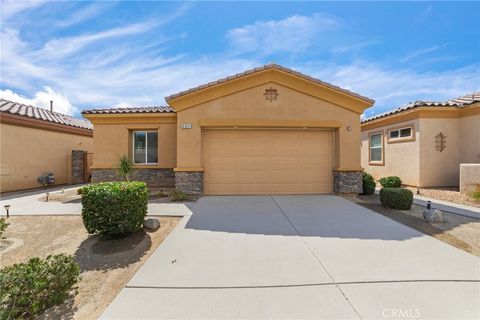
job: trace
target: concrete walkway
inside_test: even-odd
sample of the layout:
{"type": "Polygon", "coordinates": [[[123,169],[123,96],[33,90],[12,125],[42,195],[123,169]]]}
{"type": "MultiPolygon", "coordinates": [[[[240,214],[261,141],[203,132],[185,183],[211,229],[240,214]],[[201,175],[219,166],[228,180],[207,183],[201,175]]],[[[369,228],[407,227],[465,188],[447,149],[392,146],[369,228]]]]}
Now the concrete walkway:
{"type": "MultiPolygon", "coordinates": [[[[5,205],[10,205],[10,216],[24,216],[37,215],[41,216],[60,215],[81,215],[82,206],[79,199],[69,202],[50,201],[48,202],[38,200],[46,195],[44,190],[34,190],[32,191],[17,192],[1,197],[0,202],[1,217],[6,215],[5,205]]],[[[194,204],[194,202],[174,203],[159,203],[155,201],[150,201],[148,205],[148,216],[178,216],[182,217],[190,213],[190,209],[194,204]]],[[[51,195],[60,194],[62,191],[62,187],[51,187],[47,190],[51,195]]],[[[77,185],[63,188],[66,191],[79,188],[81,186],[77,185]]]]}
{"type": "Polygon", "coordinates": [[[480,312],[480,259],[337,196],[253,196],[249,197],[202,197],[170,235],[120,293],[103,314],[104,319],[240,318],[299,319],[361,319],[396,318],[401,313],[422,318],[479,319],[480,312]]]}

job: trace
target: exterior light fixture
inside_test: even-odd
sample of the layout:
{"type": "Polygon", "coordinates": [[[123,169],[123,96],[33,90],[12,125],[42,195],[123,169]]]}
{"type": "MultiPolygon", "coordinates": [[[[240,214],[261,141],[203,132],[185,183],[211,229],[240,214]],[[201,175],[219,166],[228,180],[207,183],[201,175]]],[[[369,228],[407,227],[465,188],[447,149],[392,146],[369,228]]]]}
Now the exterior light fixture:
{"type": "Polygon", "coordinates": [[[11,205],[4,205],[4,207],[6,210],[6,215],[8,219],[9,217],[9,210],[11,205]]]}
{"type": "Polygon", "coordinates": [[[50,193],[48,192],[46,192],[46,202],[50,201],[49,200],[49,197],[50,193]]]}

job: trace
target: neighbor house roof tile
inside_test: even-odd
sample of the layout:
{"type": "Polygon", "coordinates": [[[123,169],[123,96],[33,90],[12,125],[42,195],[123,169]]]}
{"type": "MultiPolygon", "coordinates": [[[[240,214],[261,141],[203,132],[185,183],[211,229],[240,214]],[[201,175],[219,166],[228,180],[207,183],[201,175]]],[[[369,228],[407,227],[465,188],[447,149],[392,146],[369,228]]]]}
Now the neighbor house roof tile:
{"type": "Polygon", "coordinates": [[[475,92],[467,95],[441,102],[427,101],[423,101],[421,100],[413,102],[386,112],[375,115],[362,120],[362,123],[368,122],[394,114],[415,108],[420,107],[439,107],[437,108],[446,107],[456,107],[461,108],[480,101],[480,92],[475,92]]]}
{"type": "Polygon", "coordinates": [[[93,125],[88,121],[89,120],[76,118],[71,116],[48,110],[41,108],[23,104],[3,99],[0,99],[0,113],[10,114],[33,119],[50,122],[63,125],[79,128],[91,130],[93,129],[93,125]]]}
{"type": "Polygon", "coordinates": [[[88,110],[84,110],[81,114],[113,114],[148,113],[175,113],[174,109],[168,106],[155,106],[151,107],[139,107],[117,108],[99,108],[88,110]]]}

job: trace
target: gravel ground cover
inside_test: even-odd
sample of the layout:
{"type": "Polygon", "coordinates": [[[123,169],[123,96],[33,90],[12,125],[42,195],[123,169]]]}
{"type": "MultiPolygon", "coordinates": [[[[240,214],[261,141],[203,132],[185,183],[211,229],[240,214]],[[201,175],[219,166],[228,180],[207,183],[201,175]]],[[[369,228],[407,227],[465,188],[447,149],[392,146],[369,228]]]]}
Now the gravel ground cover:
{"type": "Polygon", "coordinates": [[[444,223],[430,223],[423,220],[423,213],[424,207],[413,204],[411,210],[396,210],[383,207],[380,203],[379,195],[344,195],[345,198],[367,208],[426,234],[460,249],[480,257],[480,219],[471,218],[448,213],[443,213],[447,221],[444,223]]]}
{"type": "MultiPolygon", "coordinates": [[[[457,188],[449,187],[439,187],[435,188],[420,188],[420,195],[424,197],[440,200],[447,201],[459,204],[480,208],[480,201],[474,199],[472,196],[460,193],[457,188]]],[[[410,187],[405,187],[416,194],[418,188],[410,187]]]]}
{"type": "Polygon", "coordinates": [[[4,246],[4,250],[0,249],[0,263],[2,267],[19,262],[23,262],[34,256],[45,257],[51,254],[65,253],[73,255],[81,268],[81,277],[78,295],[66,301],[63,305],[49,310],[38,318],[43,319],[95,319],[99,317],[107,306],[177,224],[180,218],[172,217],[160,217],[161,228],[154,232],[149,232],[142,230],[126,237],[107,240],[103,239],[96,235],[88,235],[85,229],[80,216],[15,216],[8,219],[10,224],[4,235],[10,245],[4,246]]]}

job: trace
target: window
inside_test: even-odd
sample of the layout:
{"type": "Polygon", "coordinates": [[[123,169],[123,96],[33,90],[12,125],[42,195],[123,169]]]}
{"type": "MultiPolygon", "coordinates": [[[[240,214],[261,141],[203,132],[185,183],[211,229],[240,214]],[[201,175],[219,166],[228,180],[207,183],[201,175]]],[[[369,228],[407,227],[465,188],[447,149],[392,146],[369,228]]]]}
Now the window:
{"type": "Polygon", "coordinates": [[[133,159],[135,164],[154,164],[158,163],[158,131],[133,131],[133,159]]]}
{"type": "Polygon", "coordinates": [[[389,130],[389,140],[402,139],[407,139],[412,137],[412,129],[411,127],[407,127],[405,128],[401,128],[397,129],[389,130]]]}
{"type": "Polygon", "coordinates": [[[381,133],[375,133],[370,135],[369,140],[370,162],[378,163],[382,163],[383,161],[383,134],[381,133]]]}

